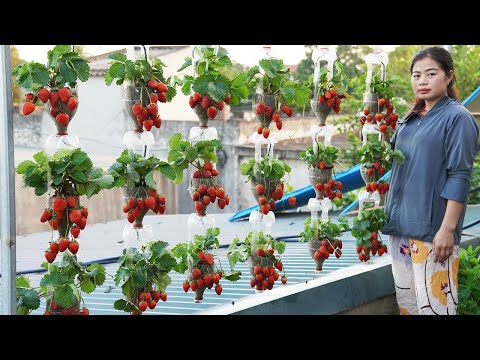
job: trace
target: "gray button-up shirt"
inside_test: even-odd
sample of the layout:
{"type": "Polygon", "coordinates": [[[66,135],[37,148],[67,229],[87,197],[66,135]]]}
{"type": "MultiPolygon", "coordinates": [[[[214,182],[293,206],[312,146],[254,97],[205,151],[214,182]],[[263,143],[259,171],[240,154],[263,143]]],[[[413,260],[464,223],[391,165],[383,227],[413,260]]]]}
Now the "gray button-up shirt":
{"type": "MultiPolygon", "coordinates": [[[[436,103],[423,119],[417,112],[400,122],[392,141],[392,146],[404,153],[405,159],[404,165],[400,165],[394,161],[390,179],[390,186],[385,203],[385,212],[389,219],[382,230],[382,234],[397,235],[432,242],[442,223],[446,210],[447,201],[450,199],[466,203],[470,185],[470,177],[477,148],[479,129],[475,119],[465,107],[446,95],[436,103]]],[[[455,231],[455,245],[460,242],[465,210],[464,210],[455,231]]]]}

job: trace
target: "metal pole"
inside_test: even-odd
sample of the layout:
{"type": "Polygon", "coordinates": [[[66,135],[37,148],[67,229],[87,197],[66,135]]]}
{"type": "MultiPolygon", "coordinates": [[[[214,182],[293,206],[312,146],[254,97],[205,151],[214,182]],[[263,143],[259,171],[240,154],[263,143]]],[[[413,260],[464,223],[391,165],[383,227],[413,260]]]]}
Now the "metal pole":
{"type": "Polygon", "coordinates": [[[0,238],[1,242],[0,251],[1,252],[2,314],[7,315],[11,315],[16,314],[16,231],[15,208],[15,177],[14,154],[13,131],[12,89],[11,76],[10,45],[1,45],[0,54],[0,211],[0,238]]]}

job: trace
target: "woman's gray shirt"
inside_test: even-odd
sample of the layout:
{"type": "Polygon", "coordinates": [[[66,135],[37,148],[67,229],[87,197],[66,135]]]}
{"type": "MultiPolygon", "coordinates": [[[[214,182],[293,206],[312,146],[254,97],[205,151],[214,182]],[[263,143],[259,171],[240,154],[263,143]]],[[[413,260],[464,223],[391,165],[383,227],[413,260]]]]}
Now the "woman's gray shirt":
{"type": "MultiPolygon", "coordinates": [[[[382,234],[395,235],[431,242],[441,226],[449,199],[466,203],[470,185],[470,177],[476,152],[479,129],[475,119],[465,107],[446,95],[434,105],[423,119],[417,112],[400,122],[392,141],[392,146],[404,153],[405,161],[403,165],[393,162],[390,180],[390,185],[385,204],[385,212],[389,220],[383,227],[382,234]]],[[[465,208],[459,220],[455,233],[455,244],[460,244],[461,232],[465,213],[465,208]]]]}

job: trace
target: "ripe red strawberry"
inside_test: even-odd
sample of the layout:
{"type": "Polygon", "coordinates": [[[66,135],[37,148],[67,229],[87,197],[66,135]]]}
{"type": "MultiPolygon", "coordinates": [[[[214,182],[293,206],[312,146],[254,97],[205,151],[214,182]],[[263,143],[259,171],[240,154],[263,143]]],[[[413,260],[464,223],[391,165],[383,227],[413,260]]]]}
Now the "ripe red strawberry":
{"type": "Polygon", "coordinates": [[[145,301],[140,301],[138,305],[139,310],[142,312],[146,311],[147,307],[148,307],[148,303],[145,301]]]}
{"type": "Polygon", "coordinates": [[[154,126],[157,128],[160,128],[161,127],[161,123],[162,121],[160,117],[158,115],[157,117],[153,119],[154,126]]]}
{"type": "Polygon", "coordinates": [[[168,88],[167,85],[161,82],[158,82],[157,88],[157,92],[161,93],[168,92],[168,88]]]}
{"type": "Polygon", "coordinates": [[[211,199],[208,195],[204,195],[202,199],[203,204],[206,206],[207,206],[211,203],[211,199]]]}
{"type": "Polygon", "coordinates": [[[276,126],[278,130],[281,130],[283,126],[283,123],[281,121],[277,121],[279,122],[276,122],[276,126]]]}
{"type": "Polygon", "coordinates": [[[57,114],[58,116],[59,111],[58,107],[52,107],[50,110],[50,112],[51,116],[56,118],[57,114]]]}
{"type": "Polygon", "coordinates": [[[83,309],[78,310],[77,315],[89,315],[89,310],[87,308],[83,308],[83,309]]]}
{"type": "Polygon", "coordinates": [[[151,93],[149,96],[151,103],[152,103],[156,104],[158,101],[158,95],[155,93],[151,93]]]}
{"type": "Polygon", "coordinates": [[[204,257],[205,261],[207,264],[208,265],[213,265],[214,261],[214,259],[212,255],[210,254],[205,254],[204,257]]]}
{"type": "Polygon", "coordinates": [[[147,197],[144,201],[145,205],[146,206],[150,209],[155,209],[155,198],[151,196],[147,197]]]}
{"type": "Polygon", "coordinates": [[[282,271],[283,267],[283,263],[279,261],[278,261],[274,264],[275,268],[276,268],[280,271],[282,271]]]}
{"type": "Polygon", "coordinates": [[[70,243],[69,239],[64,237],[62,238],[60,238],[58,243],[59,245],[59,250],[60,252],[64,252],[68,247],[70,243]]]}
{"type": "Polygon", "coordinates": [[[210,107],[211,105],[211,98],[208,96],[204,96],[202,99],[200,104],[202,108],[206,109],[210,107]]]}
{"type": "Polygon", "coordinates": [[[213,276],[213,278],[212,278],[214,283],[218,285],[221,278],[221,277],[219,273],[215,273],[213,276]]]}
{"type": "Polygon", "coordinates": [[[256,187],[256,191],[258,195],[263,195],[265,191],[265,186],[262,184],[257,184],[256,187]]]}
{"type": "Polygon", "coordinates": [[[264,133],[263,132],[263,126],[261,125],[259,125],[257,129],[257,133],[260,134],[264,133]]]}
{"type": "Polygon", "coordinates": [[[49,311],[46,311],[42,314],[45,315],[51,315],[53,314],[49,311]]]}
{"type": "Polygon", "coordinates": [[[24,115],[27,115],[31,113],[35,110],[35,106],[34,103],[30,102],[26,102],[23,106],[22,111],[24,115]]]}
{"type": "Polygon", "coordinates": [[[27,93],[25,96],[25,101],[32,102],[35,97],[32,93],[27,93]]]}
{"type": "Polygon", "coordinates": [[[167,301],[167,293],[165,292],[161,292],[160,297],[161,300],[165,302],[167,301]]]}
{"type": "Polygon", "coordinates": [[[143,125],[147,131],[150,131],[153,126],[154,125],[153,120],[149,119],[144,121],[143,120],[143,125]]]}
{"type": "Polygon", "coordinates": [[[290,206],[294,207],[296,203],[296,197],[290,197],[289,196],[288,201],[290,205],[290,206]]]}
{"type": "Polygon", "coordinates": [[[69,89],[65,87],[63,87],[58,90],[58,95],[61,101],[64,102],[65,102],[70,98],[71,94],[69,89]]]}
{"type": "Polygon", "coordinates": [[[50,210],[49,209],[45,209],[42,215],[41,216],[40,221],[43,223],[51,219],[52,218],[52,214],[50,210]]]}
{"type": "Polygon", "coordinates": [[[218,109],[213,106],[210,106],[207,111],[207,114],[210,119],[214,119],[217,115],[218,113],[218,109]]]}
{"type": "Polygon", "coordinates": [[[139,116],[142,112],[143,109],[141,104],[139,103],[137,103],[132,106],[132,112],[133,112],[135,116],[139,116]]]}
{"type": "Polygon", "coordinates": [[[50,247],[51,252],[55,253],[56,255],[59,251],[59,247],[58,243],[54,242],[50,242],[49,249],[50,247]]]}
{"type": "Polygon", "coordinates": [[[388,129],[388,125],[384,124],[380,125],[379,128],[380,132],[385,133],[386,133],[388,129]]]}
{"type": "Polygon", "coordinates": [[[200,278],[201,276],[201,270],[197,268],[194,268],[192,271],[192,279],[196,280],[200,278]]]}
{"type": "Polygon", "coordinates": [[[148,303],[148,307],[153,310],[156,306],[157,304],[157,302],[153,300],[148,303]]]}
{"type": "Polygon", "coordinates": [[[45,88],[41,88],[38,92],[38,96],[44,104],[45,103],[49,100],[50,95],[50,91],[49,90],[45,88]]]}
{"type": "Polygon", "coordinates": [[[69,251],[73,254],[76,254],[78,252],[79,248],[79,243],[76,241],[72,242],[70,242],[68,246],[69,251]]]}
{"type": "Polygon", "coordinates": [[[79,101],[78,103],[78,99],[72,96],[68,99],[67,104],[67,106],[70,111],[72,111],[77,108],[79,101]]]}
{"type": "Polygon", "coordinates": [[[57,122],[62,126],[68,126],[69,122],[69,115],[65,113],[59,113],[56,117],[57,122]]]}
{"type": "Polygon", "coordinates": [[[82,230],[84,230],[86,226],[87,220],[86,218],[82,217],[77,224],[78,227],[82,230]]]}
{"type": "Polygon", "coordinates": [[[201,214],[204,210],[204,206],[202,202],[196,202],[195,205],[195,209],[198,214],[201,214]]]}
{"type": "Polygon", "coordinates": [[[229,95],[228,95],[224,98],[224,102],[227,104],[230,104],[231,99],[229,95]]]}
{"type": "Polygon", "coordinates": [[[57,91],[50,91],[49,99],[51,107],[57,107],[59,99],[59,96],[57,91]]]}
{"type": "Polygon", "coordinates": [[[54,197],[53,202],[53,209],[55,212],[59,211],[63,211],[67,206],[67,202],[64,198],[60,197],[54,197]]]}
{"type": "Polygon", "coordinates": [[[219,102],[218,101],[217,106],[219,111],[222,111],[223,110],[225,105],[223,101],[219,102]]]}
{"type": "Polygon", "coordinates": [[[148,112],[154,117],[156,117],[158,114],[158,105],[155,103],[150,103],[147,107],[148,112]]]}
{"type": "Polygon", "coordinates": [[[221,285],[217,285],[215,288],[215,293],[216,291],[217,295],[220,295],[221,294],[223,289],[221,285]]]}
{"type": "Polygon", "coordinates": [[[260,257],[263,257],[265,255],[265,251],[263,249],[259,248],[257,251],[257,255],[260,257]]]}
{"type": "Polygon", "coordinates": [[[81,212],[82,218],[83,216],[86,220],[88,217],[88,208],[84,207],[85,208],[82,208],[81,212]]]}
{"type": "Polygon", "coordinates": [[[49,250],[44,252],[46,253],[44,254],[46,259],[48,263],[52,263],[55,259],[57,254],[49,250]]]}
{"type": "Polygon", "coordinates": [[[78,223],[82,217],[81,212],[79,210],[75,209],[69,212],[69,220],[73,223],[78,223]]]}
{"type": "Polygon", "coordinates": [[[72,235],[74,238],[78,238],[81,230],[77,227],[72,227],[70,231],[72,235]]]}
{"type": "Polygon", "coordinates": [[[183,286],[183,290],[184,290],[186,294],[190,288],[190,283],[189,285],[188,281],[185,281],[182,286],[183,286]]]}
{"type": "Polygon", "coordinates": [[[223,199],[218,199],[218,202],[217,203],[220,209],[224,209],[224,208],[226,205],[226,201],[223,199]]]}
{"type": "Polygon", "coordinates": [[[165,93],[163,92],[161,92],[157,94],[158,96],[159,101],[163,103],[166,103],[167,102],[167,98],[165,93]]]}
{"type": "Polygon", "coordinates": [[[51,219],[48,221],[50,225],[53,229],[53,230],[57,230],[59,226],[59,219],[55,218],[56,219],[51,219]]]}
{"type": "Polygon", "coordinates": [[[196,107],[195,106],[197,105],[197,103],[194,99],[193,96],[190,96],[189,101],[189,105],[192,109],[196,107]]]}
{"type": "Polygon", "coordinates": [[[77,200],[75,196],[69,195],[66,199],[68,207],[73,208],[75,208],[77,204],[77,200]]]}
{"type": "Polygon", "coordinates": [[[157,89],[158,83],[155,79],[150,79],[147,84],[148,87],[152,89],[157,89]]]}
{"type": "Polygon", "coordinates": [[[264,128],[262,131],[263,136],[264,138],[268,138],[270,133],[270,130],[268,128],[264,128]]]}

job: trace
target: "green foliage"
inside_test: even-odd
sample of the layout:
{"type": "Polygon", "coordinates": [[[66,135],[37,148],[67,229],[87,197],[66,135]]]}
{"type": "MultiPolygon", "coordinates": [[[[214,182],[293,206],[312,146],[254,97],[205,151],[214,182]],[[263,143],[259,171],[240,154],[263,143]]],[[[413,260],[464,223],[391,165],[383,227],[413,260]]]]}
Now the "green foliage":
{"type": "Polygon", "coordinates": [[[385,142],[383,147],[381,142],[376,139],[375,141],[369,142],[365,145],[357,152],[360,157],[360,163],[364,165],[366,168],[370,168],[374,165],[375,161],[381,161],[385,167],[387,172],[390,168],[393,160],[400,164],[404,164],[405,158],[403,154],[400,150],[393,150],[389,142],[385,142]]]}
{"type": "Polygon", "coordinates": [[[170,164],[160,160],[153,155],[147,159],[140,155],[132,151],[125,149],[115,163],[109,167],[108,172],[113,179],[113,186],[118,187],[127,186],[128,188],[141,187],[153,189],[156,189],[156,183],[153,178],[154,171],[158,171],[165,177],[173,181],[176,177],[176,173],[174,167],[170,164]]]}
{"type": "Polygon", "coordinates": [[[307,147],[305,151],[300,152],[299,156],[300,160],[303,160],[307,162],[309,168],[315,169],[319,167],[319,162],[323,161],[324,165],[328,168],[332,167],[335,161],[337,160],[339,151],[336,147],[330,146],[326,146],[322,144],[317,142],[316,144],[317,148],[317,154],[315,155],[313,146],[307,147]]]}
{"type": "MultiPolygon", "coordinates": [[[[329,71],[326,67],[320,68],[319,75],[318,84],[316,89],[316,93],[313,94],[314,99],[319,97],[317,96],[324,95],[328,90],[335,89],[339,95],[346,93],[348,88],[346,75],[343,66],[340,62],[336,61],[335,64],[336,71],[330,80],[328,79],[329,71]]],[[[309,79],[309,85],[313,92],[314,88],[313,75],[309,79]]]]}
{"type": "Polygon", "coordinates": [[[17,166],[16,172],[23,175],[23,187],[34,187],[36,196],[40,196],[46,193],[48,186],[48,180],[47,175],[49,172],[51,181],[50,186],[55,190],[56,194],[73,195],[85,195],[89,197],[96,194],[103,189],[111,188],[114,178],[110,175],[103,175],[102,169],[94,167],[91,160],[86,153],[79,148],[72,150],[58,150],[50,160],[44,151],[36,153],[33,157],[35,161],[28,160],[24,161],[17,166]]]}
{"type": "MultiPolygon", "coordinates": [[[[221,230],[217,227],[206,229],[205,235],[195,234],[192,242],[182,242],[177,244],[172,250],[173,255],[180,260],[174,270],[182,274],[189,269],[189,264],[197,264],[200,259],[198,255],[200,252],[205,253],[209,253],[220,247],[220,244],[218,238],[221,230]]],[[[235,281],[240,278],[241,272],[235,271],[233,267],[231,267],[231,273],[225,273],[220,263],[217,267],[217,262],[214,263],[216,270],[213,271],[216,272],[221,271],[226,279],[230,281],[235,281]]]]}
{"type": "Polygon", "coordinates": [[[271,180],[279,180],[283,179],[286,173],[290,173],[291,167],[283,160],[279,159],[275,156],[264,156],[259,160],[255,160],[255,158],[252,158],[241,164],[240,169],[242,174],[247,176],[247,180],[250,181],[252,176],[259,177],[271,180]]]}
{"type": "Polygon", "coordinates": [[[60,263],[53,263],[48,266],[49,272],[43,276],[40,282],[40,296],[47,296],[47,294],[53,294],[53,298],[60,307],[67,309],[73,307],[75,303],[80,303],[82,298],[80,290],[87,293],[93,292],[97,286],[101,286],[105,280],[105,268],[101,265],[95,263],[87,267],[77,260],[76,256],[70,254],[65,252],[60,263]]]}
{"type": "Polygon", "coordinates": [[[53,49],[48,52],[48,62],[46,66],[37,62],[29,62],[18,65],[12,70],[13,80],[14,84],[26,89],[33,93],[37,93],[39,89],[49,86],[51,90],[56,90],[67,85],[71,88],[74,88],[79,80],[83,82],[89,79],[89,69],[88,61],[82,58],[77,52],[73,51],[70,45],[56,45],[53,49]]]}
{"type": "Polygon", "coordinates": [[[280,261],[280,258],[272,253],[276,251],[279,254],[283,254],[286,247],[286,242],[275,240],[270,234],[266,234],[260,231],[253,231],[248,233],[245,239],[242,243],[238,237],[233,239],[227,251],[227,259],[232,270],[237,262],[243,262],[247,261],[249,257],[260,249],[267,253],[270,251],[274,263],[280,261]]]}
{"type": "Polygon", "coordinates": [[[382,229],[384,224],[388,221],[388,218],[381,208],[377,208],[375,209],[367,210],[363,210],[359,218],[355,217],[353,221],[353,225],[351,229],[351,233],[356,239],[356,245],[358,246],[365,245],[370,248],[372,245],[370,238],[372,232],[378,232],[382,229]]]}
{"type": "Polygon", "coordinates": [[[460,247],[459,262],[458,285],[458,306],[457,313],[460,315],[480,315],[480,305],[479,301],[480,297],[480,246],[473,249],[471,245],[466,250],[460,247]]]}
{"type": "MultiPolygon", "coordinates": [[[[480,188],[480,153],[478,153],[475,157],[472,172],[471,178],[470,189],[471,190],[478,188],[480,188]]],[[[468,199],[468,204],[476,204],[480,203],[480,189],[478,190],[470,193],[468,199]]]]}
{"type": "Polygon", "coordinates": [[[278,95],[280,103],[301,107],[309,103],[311,92],[307,86],[298,81],[292,80],[289,67],[283,64],[283,60],[275,59],[262,59],[257,66],[252,67],[249,71],[247,75],[248,86],[254,94],[257,89],[262,89],[264,95],[278,95]]]}
{"type": "Polygon", "coordinates": [[[134,87],[147,87],[148,82],[153,79],[158,82],[162,82],[167,86],[168,90],[166,97],[167,102],[170,102],[176,94],[175,86],[171,77],[165,79],[164,70],[165,65],[159,58],[154,58],[149,61],[146,56],[144,60],[139,59],[134,61],[128,60],[126,55],[121,53],[115,53],[106,57],[112,61],[110,61],[108,70],[104,74],[105,83],[110,86],[114,80],[117,85],[121,85],[126,81],[130,81],[134,87]]]}
{"type": "Polygon", "coordinates": [[[458,86],[459,100],[461,102],[467,98],[480,84],[479,80],[480,78],[480,69],[478,65],[478,60],[480,57],[480,45],[453,45],[453,57],[455,69],[457,88],[458,86]]]}
{"type": "Polygon", "coordinates": [[[338,225],[329,219],[325,220],[319,219],[312,220],[312,217],[307,217],[304,222],[304,228],[300,235],[299,242],[307,242],[313,239],[316,240],[320,240],[327,239],[332,242],[338,240],[342,233],[342,229],[346,231],[350,230],[348,222],[345,217],[341,216],[338,220],[338,225]]]}
{"type": "Polygon", "coordinates": [[[247,77],[244,72],[240,72],[233,78],[227,77],[234,74],[227,69],[232,69],[233,65],[225,49],[219,46],[216,53],[214,48],[203,46],[199,46],[194,49],[196,55],[195,62],[192,66],[192,57],[186,57],[185,62],[177,71],[179,72],[189,67],[194,66],[194,70],[195,76],[186,75],[181,78],[176,76],[175,79],[175,84],[181,86],[182,92],[186,95],[192,95],[193,92],[197,92],[203,96],[207,95],[214,100],[218,102],[224,101],[226,96],[230,96],[230,105],[240,104],[240,100],[248,98],[249,92],[246,82],[247,77]]]}
{"type": "Polygon", "coordinates": [[[198,169],[203,169],[203,164],[206,162],[216,163],[218,160],[215,150],[223,148],[221,142],[217,140],[210,140],[200,141],[192,145],[189,141],[182,140],[182,133],[176,133],[169,139],[169,146],[168,161],[171,163],[176,175],[174,182],[175,184],[179,184],[183,182],[183,171],[191,165],[198,169]]]}
{"type": "Polygon", "coordinates": [[[122,310],[127,312],[140,311],[136,305],[139,295],[144,292],[159,291],[163,294],[166,290],[167,286],[171,284],[171,279],[168,274],[177,264],[171,252],[167,249],[168,243],[159,240],[150,241],[139,250],[135,248],[124,249],[122,256],[118,259],[119,267],[115,275],[115,284],[122,286],[122,293],[126,296],[127,300],[122,299],[115,301],[114,308],[118,310],[122,310]]]}
{"type": "Polygon", "coordinates": [[[37,309],[40,305],[40,295],[37,290],[32,288],[30,284],[29,279],[23,275],[16,277],[16,301],[17,299],[16,308],[16,315],[27,315],[31,313],[31,311],[37,309]]]}

